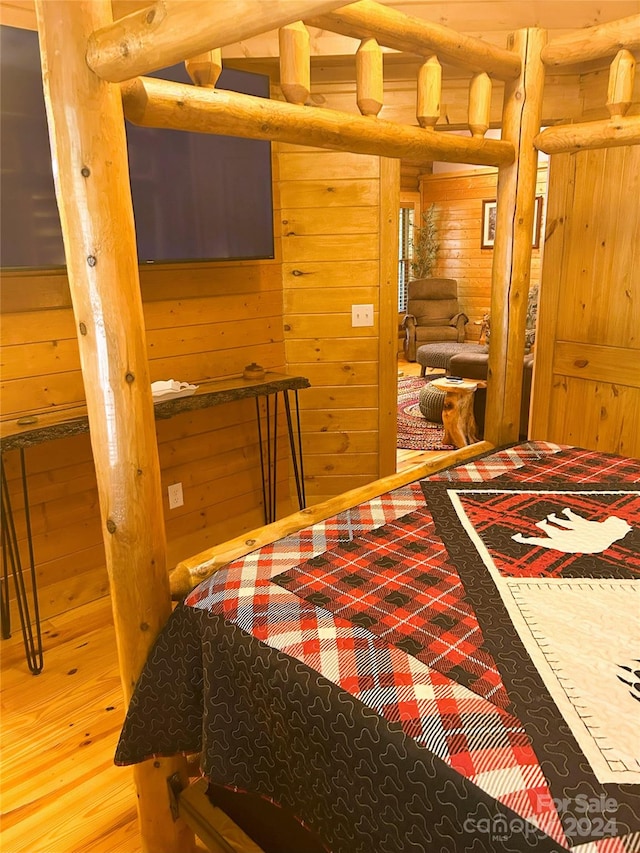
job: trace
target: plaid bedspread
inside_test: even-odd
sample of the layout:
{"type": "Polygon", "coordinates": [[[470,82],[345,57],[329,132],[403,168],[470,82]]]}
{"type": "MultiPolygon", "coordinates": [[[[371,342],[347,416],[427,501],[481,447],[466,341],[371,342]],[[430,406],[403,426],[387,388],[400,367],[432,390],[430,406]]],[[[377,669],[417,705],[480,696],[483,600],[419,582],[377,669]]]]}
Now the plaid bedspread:
{"type": "Polygon", "coordinates": [[[640,708],[638,615],[640,562],[640,461],[538,442],[505,449],[386,494],[249,554],[200,584],[176,610],[156,644],[134,694],[116,753],[116,764],[132,763],[156,755],[202,751],[202,772],[214,782],[261,795],[291,809],[333,852],[574,850],[578,853],[640,852],[640,745],[637,727],[626,724],[640,708]]]}

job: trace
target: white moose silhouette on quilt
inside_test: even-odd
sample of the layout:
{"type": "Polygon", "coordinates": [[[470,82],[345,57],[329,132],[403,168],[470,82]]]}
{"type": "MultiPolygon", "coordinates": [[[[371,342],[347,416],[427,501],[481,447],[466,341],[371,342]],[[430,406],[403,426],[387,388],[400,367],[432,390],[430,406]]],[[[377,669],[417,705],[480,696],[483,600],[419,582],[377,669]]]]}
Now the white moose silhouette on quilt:
{"type": "Polygon", "coordinates": [[[589,521],[565,507],[562,512],[566,519],[558,517],[554,512],[535,525],[546,533],[548,537],[526,537],[519,533],[510,537],[516,542],[534,545],[567,553],[582,553],[587,554],[600,553],[625,536],[632,528],[625,520],[616,516],[610,516],[602,521],[589,521]]]}

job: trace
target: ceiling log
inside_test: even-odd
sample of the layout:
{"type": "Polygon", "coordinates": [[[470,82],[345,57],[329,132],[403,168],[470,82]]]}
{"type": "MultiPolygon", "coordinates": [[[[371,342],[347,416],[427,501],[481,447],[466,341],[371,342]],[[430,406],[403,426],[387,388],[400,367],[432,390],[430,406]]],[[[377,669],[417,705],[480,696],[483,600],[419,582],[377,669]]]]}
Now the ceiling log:
{"type": "Polygon", "coordinates": [[[407,158],[415,160],[436,160],[488,166],[506,165],[514,161],[514,149],[511,143],[500,140],[463,137],[451,134],[427,132],[423,129],[380,120],[373,122],[366,117],[308,106],[304,107],[222,90],[200,88],[155,78],[139,78],[121,85],[126,118],[136,124],[154,127],[231,135],[397,158],[407,158]]]}
{"type": "Polygon", "coordinates": [[[88,41],[87,64],[100,78],[114,82],[121,82],[177,63],[208,51],[270,31],[299,20],[304,16],[317,14],[341,6],[340,0],[218,0],[214,3],[209,0],[156,0],[158,1],[92,33],[88,41]]]}

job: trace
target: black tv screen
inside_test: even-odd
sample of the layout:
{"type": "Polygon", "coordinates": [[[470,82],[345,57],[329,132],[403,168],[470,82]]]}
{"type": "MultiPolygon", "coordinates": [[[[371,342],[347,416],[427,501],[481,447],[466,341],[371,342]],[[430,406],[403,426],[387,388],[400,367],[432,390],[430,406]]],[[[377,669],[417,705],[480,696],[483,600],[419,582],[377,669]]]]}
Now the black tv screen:
{"type": "MultiPolygon", "coordinates": [[[[136,126],[126,123],[131,186],[140,263],[272,258],[274,251],[271,159],[270,142],[136,126]]],[[[65,259],[53,180],[41,75],[37,33],[0,25],[0,265],[5,268],[41,268],[65,266],[65,259]]],[[[269,98],[268,76],[224,68],[216,87],[269,98]]],[[[149,75],[186,83],[191,82],[182,63],[149,75]]]]}

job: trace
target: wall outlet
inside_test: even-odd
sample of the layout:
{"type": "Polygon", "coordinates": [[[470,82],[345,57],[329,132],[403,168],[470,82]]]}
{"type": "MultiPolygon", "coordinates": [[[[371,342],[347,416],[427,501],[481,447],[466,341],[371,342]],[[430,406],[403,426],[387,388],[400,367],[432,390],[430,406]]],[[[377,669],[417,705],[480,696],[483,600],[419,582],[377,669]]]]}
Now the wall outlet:
{"type": "Polygon", "coordinates": [[[169,508],[172,509],[178,508],[184,504],[182,483],[177,483],[168,486],[168,492],[169,508]]]}
{"type": "Polygon", "coordinates": [[[374,308],[373,304],[363,304],[355,305],[352,305],[352,327],[374,326],[374,308]]]}

